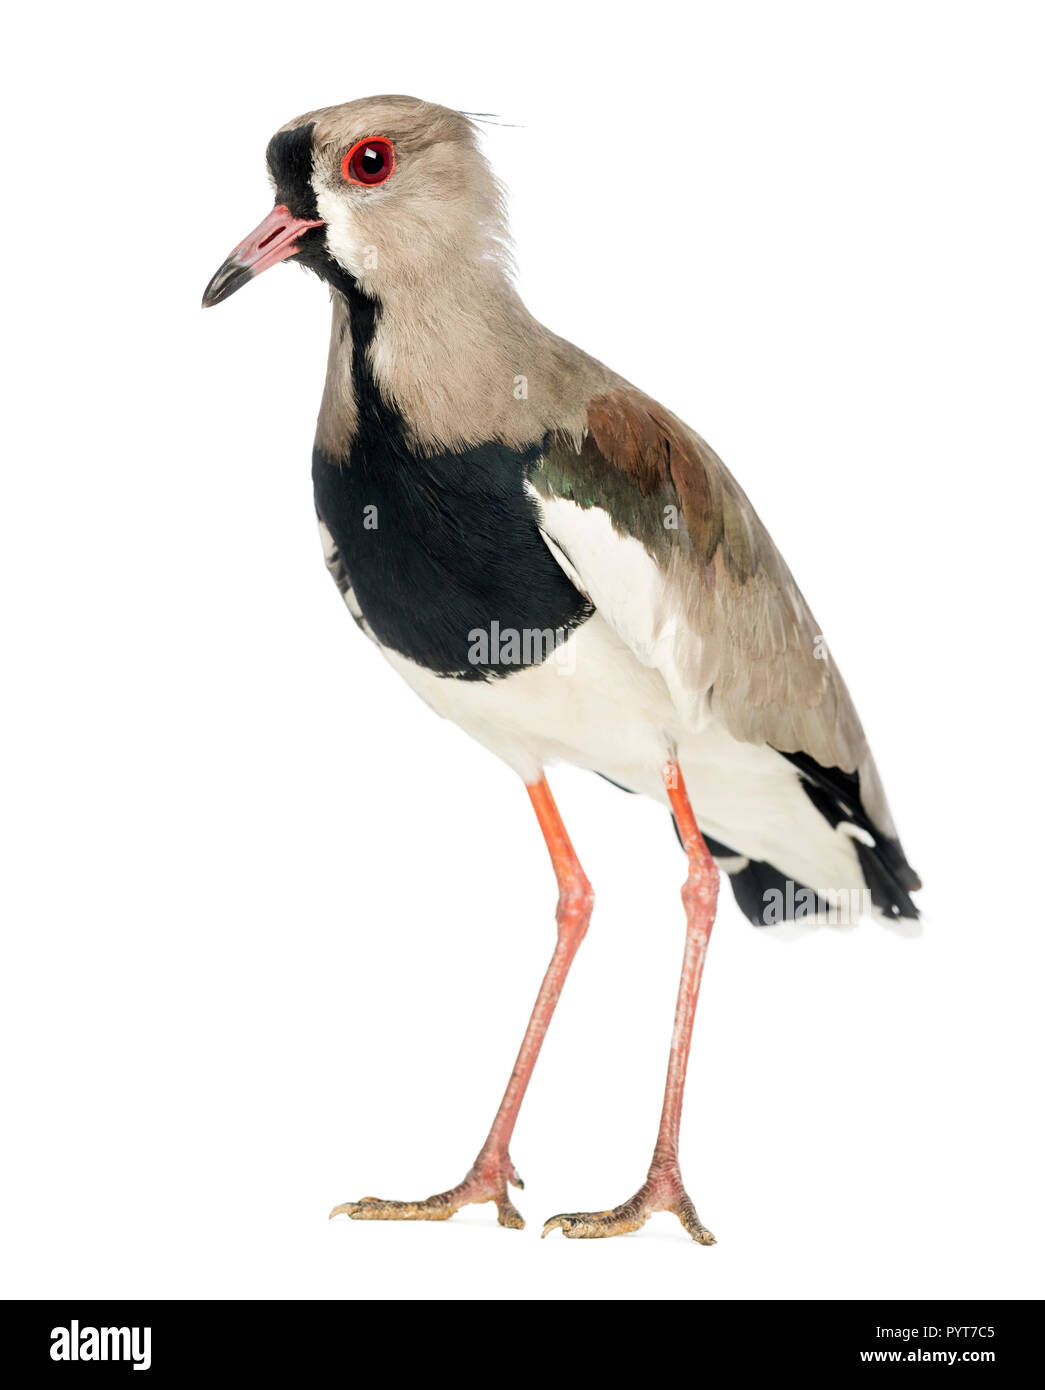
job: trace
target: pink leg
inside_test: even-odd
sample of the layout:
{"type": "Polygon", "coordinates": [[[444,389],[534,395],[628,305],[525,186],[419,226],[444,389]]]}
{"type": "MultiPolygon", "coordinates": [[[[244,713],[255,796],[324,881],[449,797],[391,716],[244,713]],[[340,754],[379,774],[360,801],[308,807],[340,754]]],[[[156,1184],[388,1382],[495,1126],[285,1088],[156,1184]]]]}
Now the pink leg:
{"type": "Polygon", "coordinates": [[[508,1197],[507,1184],[523,1187],[509,1155],[509,1147],[525,1091],[572,960],[587,931],[593,904],[593,892],[571,844],[544,775],[527,789],[545,839],[559,887],[557,911],[557,943],[539,993],[508,1085],[487,1139],[464,1180],[454,1188],[417,1202],[391,1201],[370,1197],[336,1206],[330,1216],[343,1213],[356,1220],[446,1220],[463,1205],[491,1201],[497,1204],[499,1224],[520,1229],[525,1222],[508,1197]]]}
{"type": "Polygon", "coordinates": [[[678,1155],[682,1102],[696,1006],[707,947],[715,916],[719,874],[697,826],[678,764],[669,762],[663,770],[663,779],[688,859],[688,876],[681,892],[687,920],[685,952],[675,1014],[662,1114],[653,1156],[645,1183],[631,1199],[608,1212],[560,1214],[546,1222],[542,1235],[558,1226],[567,1237],[603,1237],[639,1229],[653,1212],[665,1210],[675,1213],[691,1236],[704,1245],[714,1244],[714,1236],[703,1226],[682,1183],[678,1155]]]}

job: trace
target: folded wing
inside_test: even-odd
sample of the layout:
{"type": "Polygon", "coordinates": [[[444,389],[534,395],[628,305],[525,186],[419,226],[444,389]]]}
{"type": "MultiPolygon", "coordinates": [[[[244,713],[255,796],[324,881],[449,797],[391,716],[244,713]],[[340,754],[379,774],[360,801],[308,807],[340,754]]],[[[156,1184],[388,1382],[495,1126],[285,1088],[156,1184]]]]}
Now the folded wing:
{"type": "Polygon", "coordinates": [[[915,915],[906,893],[921,885],[903,856],[874,761],[852,699],[796,582],[744,492],[712,449],[679,419],[636,389],[622,385],[589,401],[586,430],[580,438],[553,436],[533,477],[544,536],[565,570],[645,664],[660,670],[684,719],[718,719],[738,741],[768,745],[792,761],[819,810],[859,828],[867,840],[881,841],[889,878],[894,879],[902,915],[915,915]]]}

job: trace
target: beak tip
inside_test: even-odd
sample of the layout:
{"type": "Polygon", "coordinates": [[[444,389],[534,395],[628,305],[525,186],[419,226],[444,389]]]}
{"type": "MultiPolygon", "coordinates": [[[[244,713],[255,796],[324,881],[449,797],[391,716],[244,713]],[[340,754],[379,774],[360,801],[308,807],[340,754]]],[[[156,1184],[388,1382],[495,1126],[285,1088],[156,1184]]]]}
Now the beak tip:
{"type": "Polygon", "coordinates": [[[246,267],[230,258],[212,278],[206,287],[202,299],[202,308],[213,307],[227,298],[254,276],[254,272],[250,267],[246,267]]]}

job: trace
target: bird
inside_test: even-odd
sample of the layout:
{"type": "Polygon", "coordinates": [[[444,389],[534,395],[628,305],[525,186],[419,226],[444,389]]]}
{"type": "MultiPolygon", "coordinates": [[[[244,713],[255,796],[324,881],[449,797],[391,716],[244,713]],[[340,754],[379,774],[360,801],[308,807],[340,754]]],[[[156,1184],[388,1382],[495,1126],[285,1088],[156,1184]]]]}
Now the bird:
{"type": "Polygon", "coordinates": [[[420,697],[508,765],[524,783],[558,883],[555,946],[504,1095],[486,1139],[460,1184],[418,1201],[364,1197],[333,1208],[353,1220],[445,1220],[468,1204],[493,1202],[502,1227],[525,1225],[507,1189],[523,1185],[509,1152],[520,1107],[568,971],[589,926],[595,896],[551,793],[546,769],[564,762],[598,774],[622,790],[653,798],[668,810],[688,865],[682,888],[685,940],[661,1116],[648,1173],[634,1194],[612,1209],[558,1213],[541,1230],[578,1239],[635,1232],[656,1212],[672,1212],[694,1242],[714,1244],[683,1183],[679,1153],[682,1100],[697,1001],[723,872],[750,923],[851,924],[865,917],[915,932],[920,881],[906,858],[857,711],[808,605],[751,502],[712,448],[668,408],[531,317],[517,292],[504,193],[483,152],[481,122],[473,115],[411,97],[390,94],[317,109],[289,121],[270,139],[265,156],[276,205],[209,280],[202,304],[216,306],[276,263],[295,262],[325,281],[333,305],[328,361],[312,456],[314,501],[326,566],[355,622],[420,697]]]}

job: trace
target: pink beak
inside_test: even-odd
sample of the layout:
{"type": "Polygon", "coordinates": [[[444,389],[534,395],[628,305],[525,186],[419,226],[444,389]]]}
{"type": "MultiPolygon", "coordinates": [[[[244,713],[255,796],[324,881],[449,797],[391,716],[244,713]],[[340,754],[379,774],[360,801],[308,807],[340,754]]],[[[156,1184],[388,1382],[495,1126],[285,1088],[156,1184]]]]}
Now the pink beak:
{"type": "Polygon", "coordinates": [[[293,216],[285,205],[277,205],[255,229],[233,251],[209,282],[203,297],[203,307],[209,307],[223,301],[250,279],[272,266],[296,254],[300,237],[310,229],[323,226],[323,220],[308,220],[293,216]]]}

